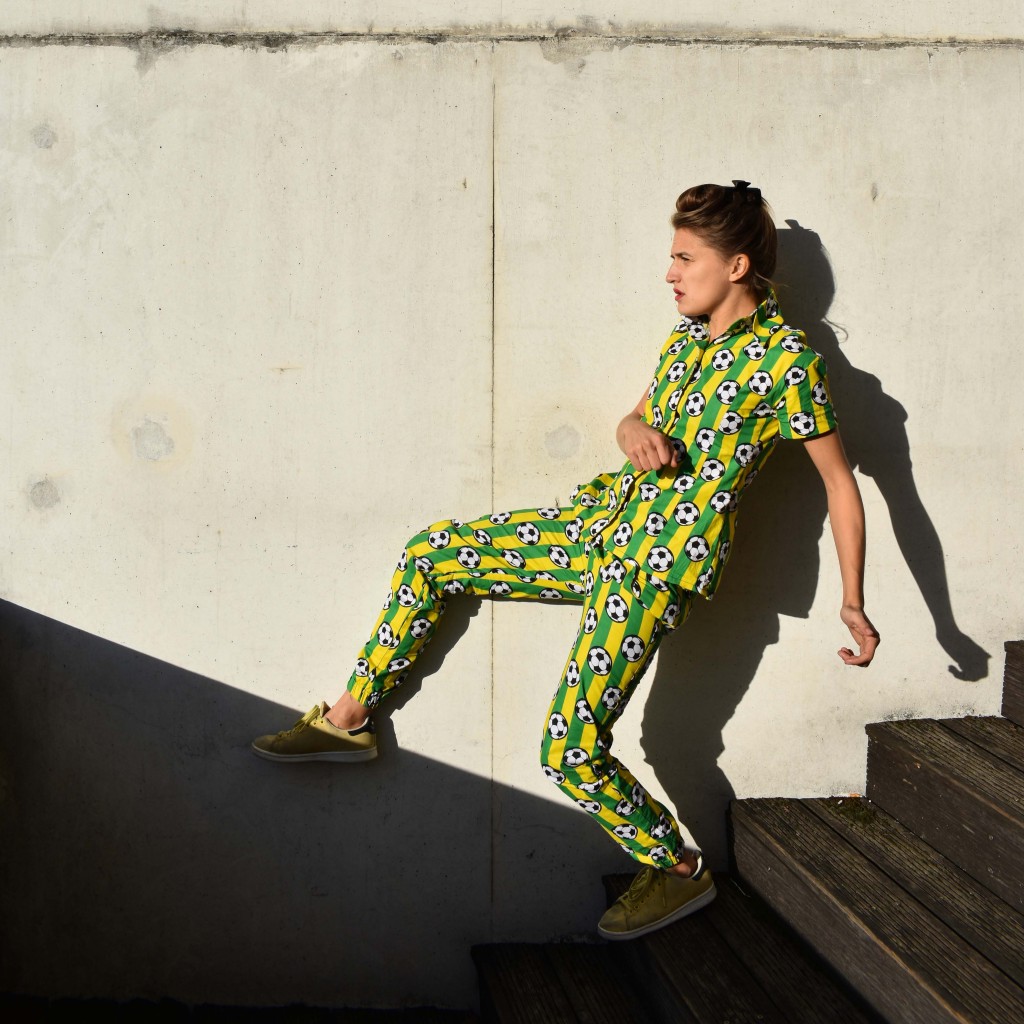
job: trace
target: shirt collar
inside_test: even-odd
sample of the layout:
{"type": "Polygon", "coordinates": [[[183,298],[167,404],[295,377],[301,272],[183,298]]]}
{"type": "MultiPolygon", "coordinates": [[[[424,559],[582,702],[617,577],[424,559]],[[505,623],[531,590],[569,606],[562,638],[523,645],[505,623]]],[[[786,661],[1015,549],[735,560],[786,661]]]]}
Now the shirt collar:
{"type": "Polygon", "coordinates": [[[710,319],[706,316],[684,319],[692,338],[694,335],[694,326],[699,325],[704,329],[696,332],[698,336],[693,339],[706,345],[719,345],[745,334],[753,334],[760,337],[770,336],[783,322],[774,290],[769,288],[765,298],[750,315],[738,319],[723,333],[711,340],[707,340],[707,325],[710,319]]]}

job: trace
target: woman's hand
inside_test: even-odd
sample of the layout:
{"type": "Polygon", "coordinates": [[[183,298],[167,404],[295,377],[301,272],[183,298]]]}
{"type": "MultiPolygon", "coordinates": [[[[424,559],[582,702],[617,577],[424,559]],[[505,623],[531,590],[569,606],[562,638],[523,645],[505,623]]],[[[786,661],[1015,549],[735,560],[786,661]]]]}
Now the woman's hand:
{"type": "Polygon", "coordinates": [[[846,647],[840,648],[838,654],[846,665],[866,667],[872,660],[881,638],[861,608],[848,605],[844,605],[841,610],[840,617],[849,630],[858,648],[858,653],[846,647]]]}
{"type": "Polygon", "coordinates": [[[656,471],[670,465],[674,467],[679,465],[679,456],[666,436],[642,420],[642,416],[646,401],[646,393],[635,408],[622,419],[616,431],[616,439],[620,448],[638,471],[656,471]]]}

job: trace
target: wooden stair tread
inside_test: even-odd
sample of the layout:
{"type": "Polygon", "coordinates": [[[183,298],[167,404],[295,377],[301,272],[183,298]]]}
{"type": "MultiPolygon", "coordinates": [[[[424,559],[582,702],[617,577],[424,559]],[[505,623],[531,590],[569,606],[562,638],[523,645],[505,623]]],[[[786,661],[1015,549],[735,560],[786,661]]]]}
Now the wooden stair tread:
{"type": "Polygon", "coordinates": [[[622,973],[605,945],[568,943],[530,944],[501,943],[474,947],[472,953],[480,978],[485,1008],[491,1011],[485,1018],[504,1024],[619,1024],[649,1020],[643,1009],[628,993],[631,986],[623,983],[622,973]]]}
{"type": "Polygon", "coordinates": [[[1007,719],[999,717],[972,717],[939,720],[939,724],[948,730],[955,733],[992,755],[1002,760],[1018,773],[1024,773],[1024,728],[1007,719]]]}
{"type": "MultiPolygon", "coordinates": [[[[780,1019],[790,1024],[817,1024],[825,1020],[841,1020],[846,1024],[871,1024],[879,1019],[840,983],[827,966],[761,900],[746,893],[727,873],[715,872],[717,897],[708,907],[647,938],[649,942],[659,933],[678,950],[706,950],[699,964],[690,960],[663,965],[663,973],[673,973],[675,990],[702,983],[706,991],[688,998],[676,993],[694,1020],[748,1020],[747,1016],[726,1016],[725,1008],[715,990],[738,976],[746,989],[746,1012],[762,1015],[752,1018],[766,1021],[780,1019]],[[696,976],[697,972],[709,973],[714,982],[710,988],[696,976]]],[[[610,903],[626,890],[632,876],[616,875],[604,879],[610,903]]]]}
{"type": "MultiPolygon", "coordinates": [[[[869,739],[882,739],[899,744],[919,759],[927,759],[947,775],[951,783],[978,792],[987,801],[1008,815],[1024,820],[1024,776],[1000,758],[933,720],[926,719],[877,723],[866,726],[869,739]]],[[[1006,720],[998,720],[1010,725],[1006,720]]]]}
{"type": "Polygon", "coordinates": [[[736,801],[732,806],[736,858],[742,875],[758,891],[770,890],[769,901],[883,1013],[901,1021],[934,1024],[939,1021],[1024,1019],[1024,992],[968,943],[954,933],[849,844],[839,840],[835,831],[798,801],[774,800],[736,801]]]}
{"type": "Polygon", "coordinates": [[[800,801],[811,811],[934,914],[1020,985],[1024,985],[1024,918],[952,862],[915,835],[891,815],[862,798],[827,798],[800,801]]]}

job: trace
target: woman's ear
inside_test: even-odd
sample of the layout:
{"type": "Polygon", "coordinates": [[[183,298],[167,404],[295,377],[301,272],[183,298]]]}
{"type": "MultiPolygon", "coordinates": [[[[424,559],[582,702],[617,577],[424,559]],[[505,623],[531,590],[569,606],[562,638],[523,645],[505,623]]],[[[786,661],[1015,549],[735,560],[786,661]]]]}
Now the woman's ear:
{"type": "Polygon", "coordinates": [[[749,258],[746,254],[741,253],[734,256],[729,263],[729,281],[736,282],[740,281],[747,276],[751,268],[751,264],[749,258]]]}

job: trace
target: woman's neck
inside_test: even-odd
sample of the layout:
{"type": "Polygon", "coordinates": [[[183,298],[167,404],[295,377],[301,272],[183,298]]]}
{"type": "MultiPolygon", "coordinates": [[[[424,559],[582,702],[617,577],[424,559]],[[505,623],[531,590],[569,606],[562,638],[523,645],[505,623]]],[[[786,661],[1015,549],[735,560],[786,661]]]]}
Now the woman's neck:
{"type": "Polygon", "coordinates": [[[709,334],[713,340],[725,331],[736,321],[751,314],[755,310],[761,301],[753,290],[749,288],[737,289],[735,294],[729,296],[717,307],[711,313],[709,319],[709,334]]]}

